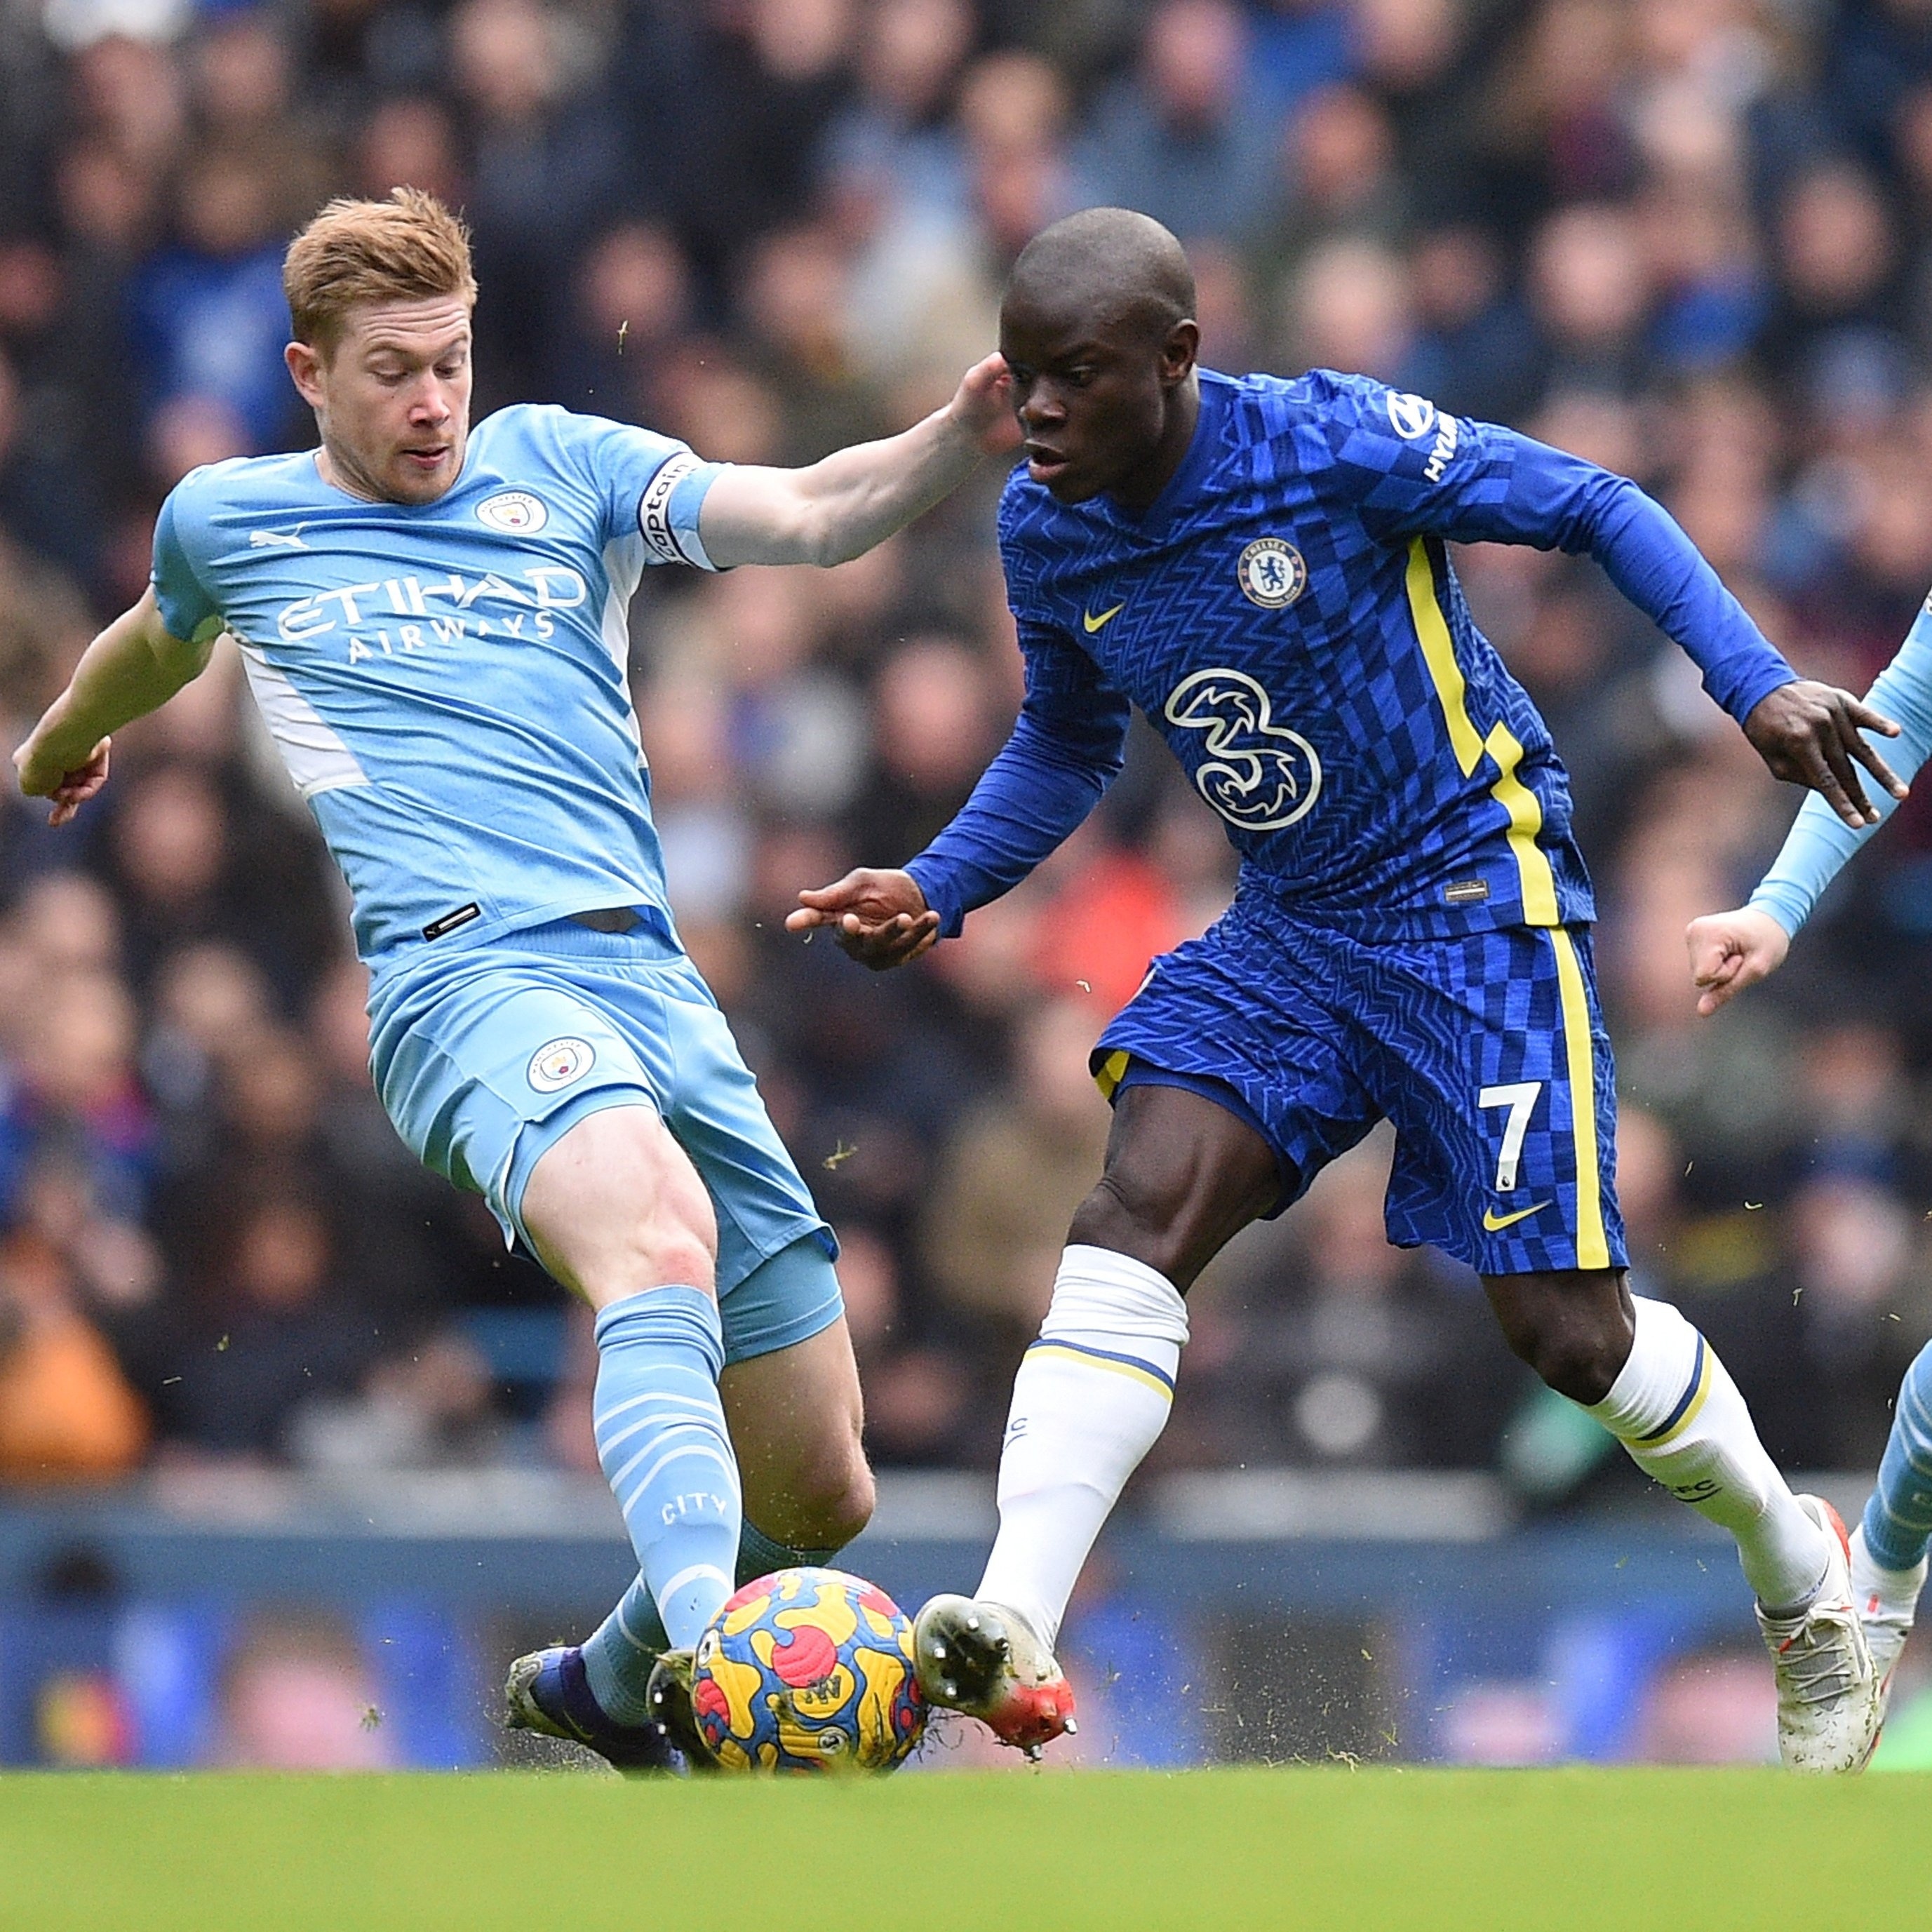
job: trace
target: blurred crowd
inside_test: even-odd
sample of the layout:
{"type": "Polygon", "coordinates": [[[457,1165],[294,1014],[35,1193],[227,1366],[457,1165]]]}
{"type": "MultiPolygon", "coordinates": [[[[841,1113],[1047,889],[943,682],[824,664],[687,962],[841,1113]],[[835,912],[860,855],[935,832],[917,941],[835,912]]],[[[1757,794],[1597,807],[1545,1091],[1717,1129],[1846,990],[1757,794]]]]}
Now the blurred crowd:
{"type": "MultiPolygon", "coordinates": [[[[1668,504],[1795,664],[1859,689],[1892,653],[1932,581],[1932,0],[0,0],[0,723],[15,743],[98,623],[140,594],[156,505],[189,466],[310,438],[281,368],[280,249],[326,194],[418,184],[466,212],[480,274],[477,407],[547,399],[674,431],[711,458],[791,464],[914,419],[990,346],[1004,270],[1040,225],[1094,202],[1144,208],[1184,237],[1198,274],[1204,361],[1225,370],[1360,370],[1634,474],[1668,504]]],[[[416,1168],[376,1105],[340,886],[223,656],[200,683],[117,743],[110,791],[60,833],[16,798],[0,806],[0,1478],[109,1478],[154,1461],[266,1460],[330,1468],[551,1458],[589,1468],[587,1328],[479,1208],[416,1168]]],[[[896,541],[835,572],[652,572],[633,613],[633,677],[680,920],[840,1238],[874,1455],[884,1463],[990,1463],[1012,1367],[1044,1306],[1069,1213],[1097,1173],[1108,1114],[1084,1074],[1087,1049],[1156,952],[1210,922],[1233,884],[1226,842],[1150,734],[1094,820],[1033,880],[914,970],[878,978],[780,928],[799,887],[911,855],[959,805],[1014,712],[1019,669],[992,542],[992,473],[896,541]]],[[[1915,802],[1846,878],[1773,985],[1702,1023],[1688,997],[1682,926],[1749,890],[1793,808],[1670,647],[1585,562],[1490,548],[1458,559],[1477,614],[1556,729],[1600,896],[1600,961],[1625,1097],[1620,1170],[1641,1287],[1690,1309],[1753,1397],[1774,1452],[1800,1467],[1872,1462],[1898,1372],[1930,1329],[1932,815],[1915,802]]],[[[1495,1467],[1552,1501],[1620,1478],[1504,1354],[1467,1274],[1382,1240],[1379,1136],[1204,1280],[1166,1463],[1495,1467]]]]}

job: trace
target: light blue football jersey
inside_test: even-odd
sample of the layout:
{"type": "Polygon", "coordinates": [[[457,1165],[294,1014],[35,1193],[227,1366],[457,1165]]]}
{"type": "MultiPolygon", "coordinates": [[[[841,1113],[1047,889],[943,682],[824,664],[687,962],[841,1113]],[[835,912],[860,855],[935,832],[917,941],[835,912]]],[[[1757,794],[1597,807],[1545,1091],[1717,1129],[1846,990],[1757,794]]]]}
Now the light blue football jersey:
{"type": "Polygon", "coordinates": [[[184,640],[224,628],[236,638],[266,722],[350,887],[358,951],[373,965],[390,965],[425,945],[465,946],[589,909],[631,905],[670,932],[660,848],[650,814],[648,774],[626,677],[628,603],[648,564],[680,562],[710,568],[697,531],[701,502],[721,466],[700,462],[684,444],[645,430],[546,406],[514,405],[475,425],[458,482],[425,506],[365,502],[323,482],[313,452],[220,462],[190,472],[163,505],[155,534],[154,579],[164,623],[184,640]]]}

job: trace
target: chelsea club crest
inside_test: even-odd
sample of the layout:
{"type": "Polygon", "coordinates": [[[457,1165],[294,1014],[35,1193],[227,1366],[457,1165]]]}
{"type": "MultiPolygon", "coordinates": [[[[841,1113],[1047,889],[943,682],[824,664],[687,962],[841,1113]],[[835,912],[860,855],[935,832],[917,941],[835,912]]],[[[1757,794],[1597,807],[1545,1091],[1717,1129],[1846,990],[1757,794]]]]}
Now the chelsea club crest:
{"type": "Polygon", "coordinates": [[[1256,539],[1243,550],[1236,567],[1238,586],[1248,600],[1264,610],[1280,610],[1293,604],[1304,592],[1307,581],[1307,569],[1301,554],[1286,540],[1270,536],[1256,539]]]}

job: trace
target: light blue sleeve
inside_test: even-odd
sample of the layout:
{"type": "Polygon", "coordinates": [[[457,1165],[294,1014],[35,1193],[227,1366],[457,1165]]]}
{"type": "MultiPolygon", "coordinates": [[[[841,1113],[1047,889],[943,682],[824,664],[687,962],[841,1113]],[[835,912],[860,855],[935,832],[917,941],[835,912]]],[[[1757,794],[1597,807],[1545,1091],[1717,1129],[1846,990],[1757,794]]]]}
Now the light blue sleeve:
{"type": "Polygon", "coordinates": [[[164,502],[156,520],[151,578],[162,620],[170,635],[186,642],[200,640],[223,622],[220,611],[196,573],[183,539],[182,523],[192,521],[182,514],[178,502],[184,486],[178,485],[164,502]]]}
{"type": "Polygon", "coordinates": [[[682,442],[641,428],[597,417],[572,415],[567,418],[568,439],[592,476],[603,502],[605,542],[641,534],[651,562],[682,562],[706,570],[714,569],[698,536],[699,517],[704,497],[724,465],[702,460],[682,442]]]}
{"type": "MultiPolygon", "coordinates": [[[[1854,829],[1844,823],[1819,794],[1808,794],[1774,863],[1752,896],[1749,905],[1771,916],[1789,934],[1795,936],[1841,868],[1879,828],[1854,829]]],[[[1892,740],[1867,732],[1867,738],[1902,778],[1910,780],[1932,754],[1932,598],[1928,601],[1892,662],[1874,682],[1867,700],[1872,707],[1900,724],[1901,736],[1892,740]]],[[[1884,820],[1898,802],[1866,778],[1866,791],[1884,820]]]]}

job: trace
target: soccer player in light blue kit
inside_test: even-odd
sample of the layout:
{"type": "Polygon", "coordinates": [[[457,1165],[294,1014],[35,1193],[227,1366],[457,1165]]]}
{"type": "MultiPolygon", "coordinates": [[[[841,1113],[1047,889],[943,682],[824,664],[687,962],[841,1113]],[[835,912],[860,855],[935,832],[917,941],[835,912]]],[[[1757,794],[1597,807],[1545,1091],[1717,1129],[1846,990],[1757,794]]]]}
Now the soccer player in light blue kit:
{"type": "MultiPolygon", "coordinates": [[[[1932,1546],[1932,1342],[1910,1364],[1900,1388],[1876,1486],[1851,1540],[1851,1581],[1880,1687],[1880,1712],[1888,1700],[1893,1671],[1912,1626],[1932,1546]]],[[[1781,965],[1793,940],[1828,886],[1873,832],[1852,827],[1808,798],[1774,862],[1744,908],[1695,920],[1687,933],[1700,1012],[1707,1016],[1781,965]]],[[[1892,662],[1874,682],[1867,700],[1900,727],[1888,757],[1900,775],[1909,780],[1932,754],[1932,598],[1929,598],[1892,662]]],[[[1877,810],[1888,817],[1898,801],[1881,795],[1877,810]]]]}
{"type": "Polygon", "coordinates": [[[647,565],[833,564],[875,545],[956,487],[987,449],[1012,440],[997,356],[970,370],[949,406],[902,434],[792,471],[713,464],[651,431],[540,406],[508,406],[469,430],[472,280],[464,230],[431,196],[399,190],[388,201],[333,202],[294,241],[284,267],[294,329],[287,366],[320,426],[317,450],[209,465],[183,479],[160,512],[150,591],[100,634],[16,757],[21,784],[64,824],[107,780],[110,733],[160,705],[202,670],[219,634],[235,638],[266,721],[350,886],[358,949],[371,969],[372,1072],[390,1118],[425,1164],[484,1198],[506,1233],[596,1309],[597,1444],[639,1561],[639,1581],[588,1642],[518,1660],[507,1692],[510,1723],[585,1743],[624,1768],[665,1762],[664,1733],[688,1743],[688,1654],[735,1581],[831,1555],[864,1526],[873,1494],[860,1441],[860,1394],[825,1222],[769,1121],[726,1024],[674,932],[627,677],[626,605],[647,565]]]}

